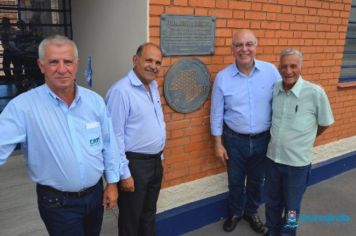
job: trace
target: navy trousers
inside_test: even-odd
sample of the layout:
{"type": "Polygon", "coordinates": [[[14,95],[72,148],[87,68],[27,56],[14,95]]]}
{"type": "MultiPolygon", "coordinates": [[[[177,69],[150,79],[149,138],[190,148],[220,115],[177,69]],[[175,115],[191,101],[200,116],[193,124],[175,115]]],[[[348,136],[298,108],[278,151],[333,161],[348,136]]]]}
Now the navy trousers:
{"type": "Polygon", "coordinates": [[[295,236],[298,223],[298,216],[299,216],[302,198],[306,188],[310,173],[311,165],[297,167],[276,163],[269,158],[266,162],[267,167],[266,172],[265,190],[266,194],[266,225],[269,230],[269,236],[295,236]]]}
{"type": "Polygon", "coordinates": [[[41,189],[42,188],[37,187],[38,206],[40,214],[50,236],[99,236],[103,218],[103,211],[104,209],[102,205],[103,187],[102,183],[100,180],[93,190],[93,191],[86,195],[81,197],[75,197],[65,196],[41,189]]]}
{"type": "Polygon", "coordinates": [[[270,138],[269,132],[266,132],[261,136],[249,138],[237,134],[225,125],[223,133],[224,146],[225,146],[229,158],[227,162],[228,183],[229,191],[228,203],[229,213],[230,216],[234,215],[239,216],[244,214],[249,215],[253,215],[257,213],[258,208],[261,203],[262,190],[264,178],[266,154],[267,148],[270,138]]]}

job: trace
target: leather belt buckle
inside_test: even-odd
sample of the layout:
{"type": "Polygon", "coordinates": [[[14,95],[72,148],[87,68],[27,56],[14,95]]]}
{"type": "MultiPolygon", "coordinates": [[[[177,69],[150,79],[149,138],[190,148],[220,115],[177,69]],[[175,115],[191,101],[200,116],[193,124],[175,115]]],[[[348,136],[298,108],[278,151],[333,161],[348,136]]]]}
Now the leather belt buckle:
{"type": "Polygon", "coordinates": [[[238,133],[238,135],[244,137],[248,138],[253,139],[260,137],[269,132],[269,130],[265,131],[264,131],[260,133],[248,134],[244,134],[238,133]]]}
{"type": "Polygon", "coordinates": [[[96,186],[93,186],[82,190],[78,192],[67,192],[67,195],[70,197],[75,197],[79,198],[87,195],[92,192],[95,187],[96,186]]]}
{"type": "Polygon", "coordinates": [[[251,138],[254,138],[259,136],[263,133],[255,133],[253,134],[249,134],[250,139],[251,138]]]}

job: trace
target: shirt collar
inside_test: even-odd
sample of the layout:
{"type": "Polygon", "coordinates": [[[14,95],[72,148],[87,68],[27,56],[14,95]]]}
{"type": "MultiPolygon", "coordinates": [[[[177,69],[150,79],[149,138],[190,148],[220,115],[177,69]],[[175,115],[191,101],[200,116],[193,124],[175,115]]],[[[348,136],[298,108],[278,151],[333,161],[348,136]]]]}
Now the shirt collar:
{"type": "MultiPolygon", "coordinates": [[[[58,103],[63,102],[64,102],[61,98],[56,95],[48,86],[45,82],[44,87],[44,89],[47,94],[55,101],[58,103]]],[[[82,92],[78,85],[76,83],[75,86],[75,97],[73,101],[73,104],[77,104],[81,98],[82,92]]]]}
{"type": "MultiPolygon", "coordinates": [[[[233,63],[233,66],[231,72],[232,77],[236,76],[241,73],[238,68],[236,64],[237,63],[233,63]]],[[[254,65],[251,71],[252,73],[256,70],[257,71],[259,71],[261,67],[261,65],[260,61],[259,61],[255,59],[254,61],[254,65]]]]}
{"type": "MultiPolygon", "coordinates": [[[[128,75],[130,81],[133,86],[139,87],[144,86],[142,82],[137,76],[133,70],[134,69],[131,69],[128,75]]],[[[150,87],[154,89],[156,89],[158,86],[156,81],[155,80],[153,81],[149,84],[149,88],[150,87]]]]}
{"type": "MultiPolygon", "coordinates": [[[[294,85],[290,90],[290,92],[291,92],[297,97],[299,97],[301,92],[304,81],[302,77],[303,76],[299,76],[298,80],[297,81],[294,85]]],[[[283,82],[282,80],[279,84],[278,91],[281,92],[285,92],[284,88],[283,87],[283,82]]]]}

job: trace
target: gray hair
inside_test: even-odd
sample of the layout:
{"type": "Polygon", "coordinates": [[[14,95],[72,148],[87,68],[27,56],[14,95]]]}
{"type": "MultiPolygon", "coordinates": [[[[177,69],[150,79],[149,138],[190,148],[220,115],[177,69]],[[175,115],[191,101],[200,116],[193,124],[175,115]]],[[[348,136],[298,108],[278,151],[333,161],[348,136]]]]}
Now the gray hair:
{"type": "Polygon", "coordinates": [[[161,53],[162,55],[162,51],[160,47],[161,46],[159,46],[155,44],[150,42],[147,42],[142,44],[137,48],[136,53],[137,56],[142,56],[143,49],[147,46],[152,46],[158,49],[161,53]]]}
{"type": "Polygon", "coordinates": [[[302,52],[296,49],[291,48],[287,48],[287,49],[282,50],[280,54],[280,58],[285,57],[283,56],[294,55],[298,56],[299,60],[299,68],[301,68],[303,60],[303,56],[302,52]]]}
{"type": "Polygon", "coordinates": [[[76,45],[74,41],[70,39],[65,36],[61,35],[52,35],[42,40],[42,41],[39,46],[38,50],[39,58],[40,60],[44,60],[45,56],[45,48],[49,45],[63,46],[64,45],[70,45],[73,49],[74,56],[77,61],[78,59],[78,50],[76,45]]]}

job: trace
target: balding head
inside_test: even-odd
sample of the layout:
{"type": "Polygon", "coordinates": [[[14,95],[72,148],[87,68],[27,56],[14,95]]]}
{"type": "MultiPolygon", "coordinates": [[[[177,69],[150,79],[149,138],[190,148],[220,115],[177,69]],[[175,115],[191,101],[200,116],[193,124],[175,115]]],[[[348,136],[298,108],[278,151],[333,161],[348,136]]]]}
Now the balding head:
{"type": "Polygon", "coordinates": [[[254,61],[256,54],[257,39],[253,32],[251,30],[245,29],[241,29],[234,32],[232,40],[232,53],[235,59],[236,66],[237,66],[240,71],[241,72],[247,74],[250,72],[254,65],[254,61]]]}
{"type": "Polygon", "coordinates": [[[238,29],[240,30],[236,30],[233,34],[233,44],[236,41],[238,41],[238,39],[247,35],[249,35],[257,47],[257,39],[255,35],[252,30],[246,29],[238,29]]]}

